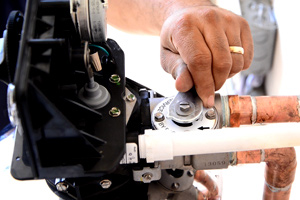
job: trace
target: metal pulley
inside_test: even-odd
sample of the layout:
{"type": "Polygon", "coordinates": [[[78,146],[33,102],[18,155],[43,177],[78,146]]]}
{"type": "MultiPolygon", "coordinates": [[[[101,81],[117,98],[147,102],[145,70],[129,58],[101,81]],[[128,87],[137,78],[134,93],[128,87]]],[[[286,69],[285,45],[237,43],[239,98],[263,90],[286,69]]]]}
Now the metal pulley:
{"type": "Polygon", "coordinates": [[[76,28],[79,33],[82,40],[90,42],[105,42],[107,38],[107,22],[106,18],[107,0],[70,0],[70,10],[73,22],[76,28]]]}

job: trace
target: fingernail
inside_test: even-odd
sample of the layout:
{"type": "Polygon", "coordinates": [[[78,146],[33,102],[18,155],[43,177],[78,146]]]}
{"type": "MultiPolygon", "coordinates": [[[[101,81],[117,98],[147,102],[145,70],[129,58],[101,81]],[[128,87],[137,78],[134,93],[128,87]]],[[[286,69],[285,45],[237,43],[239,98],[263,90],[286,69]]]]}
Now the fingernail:
{"type": "Polygon", "coordinates": [[[214,106],[214,97],[215,99],[214,95],[213,95],[209,96],[209,98],[207,100],[207,107],[210,108],[214,106]]]}

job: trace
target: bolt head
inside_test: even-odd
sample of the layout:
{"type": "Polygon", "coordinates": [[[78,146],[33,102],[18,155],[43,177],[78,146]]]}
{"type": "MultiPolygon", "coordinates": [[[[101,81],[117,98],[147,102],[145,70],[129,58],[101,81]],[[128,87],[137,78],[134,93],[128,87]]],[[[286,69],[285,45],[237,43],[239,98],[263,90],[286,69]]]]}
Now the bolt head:
{"type": "Polygon", "coordinates": [[[142,176],[144,179],[150,181],[152,179],[153,175],[152,173],[148,172],[146,174],[145,172],[142,176]]]}
{"type": "Polygon", "coordinates": [[[180,102],[179,105],[180,110],[183,112],[188,112],[191,108],[191,106],[189,102],[180,102]]]}
{"type": "Polygon", "coordinates": [[[100,180],[100,184],[103,189],[107,189],[111,187],[112,182],[110,180],[106,179],[105,179],[101,181],[100,180]]]}
{"type": "Polygon", "coordinates": [[[180,185],[179,183],[173,183],[172,186],[172,188],[176,190],[179,189],[180,185]]]}
{"type": "Polygon", "coordinates": [[[68,190],[69,185],[67,183],[63,182],[60,182],[56,184],[56,189],[60,192],[64,192],[68,190]]]}
{"type": "Polygon", "coordinates": [[[165,118],[163,113],[159,112],[155,113],[155,121],[158,122],[164,121],[165,118]]]}
{"type": "Polygon", "coordinates": [[[136,98],[134,94],[129,94],[126,96],[126,100],[130,102],[136,101],[135,100],[136,98]]]}
{"type": "Polygon", "coordinates": [[[114,107],[112,108],[111,109],[109,112],[109,115],[113,117],[117,117],[120,116],[121,112],[122,111],[118,108],[116,107],[114,107]]]}
{"type": "Polygon", "coordinates": [[[212,120],[216,118],[216,113],[214,108],[210,108],[210,110],[209,108],[205,114],[205,117],[208,119],[212,120]]]}
{"type": "Polygon", "coordinates": [[[121,79],[119,75],[117,74],[112,74],[110,78],[109,77],[110,82],[115,83],[116,83],[116,84],[120,82],[121,79]]]}

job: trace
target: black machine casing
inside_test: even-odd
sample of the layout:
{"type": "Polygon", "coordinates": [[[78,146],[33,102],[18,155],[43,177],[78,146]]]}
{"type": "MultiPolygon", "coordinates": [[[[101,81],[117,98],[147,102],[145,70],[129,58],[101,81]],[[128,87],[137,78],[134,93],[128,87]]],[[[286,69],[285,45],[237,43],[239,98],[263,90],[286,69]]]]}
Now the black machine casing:
{"type": "Polygon", "coordinates": [[[138,134],[142,134],[144,129],[151,127],[148,92],[140,89],[145,87],[131,80],[125,78],[124,65],[124,54],[122,50],[114,40],[109,39],[105,42],[92,44],[103,47],[109,55],[96,48],[90,47],[90,53],[98,53],[103,69],[99,72],[94,72],[94,80],[107,89],[111,97],[109,103],[100,109],[92,109],[78,98],[79,90],[84,87],[88,78],[85,66],[85,57],[84,44],[80,39],[79,35],[75,28],[69,13],[69,1],[40,1],[28,0],[15,78],[13,82],[15,86],[14,97],[18,113],[17,121],[16,142],[11,169],[11,174],[17,179],[23,180],[34,179],[45,179],[52,190],[64,199],[93,199],[101,197],[101,199],[123,199],[127,197],[131,199],[147,199],[147,184],[137,183],[132,180],[132,169],[151,165],[142,160],[135,164],[128,165],[119,163],[124,155],[126,142],[137,143],[138,134]],[[137,102],[126,126],[125,87],[137,98],[137,102]],[[57,191],[55,184],[56,178],[63,179],[70,186],[67,193],[57,191]],[[112,187],[104,190],[98,182],[108,178],[113,182],[112,187]],[[115,106],[122,112],[118,117],[111,117],[110,110],[115,106]],[[120,81],[116,83],[110,81],[110,77],[116,74],[120,77],[120,81]]]}

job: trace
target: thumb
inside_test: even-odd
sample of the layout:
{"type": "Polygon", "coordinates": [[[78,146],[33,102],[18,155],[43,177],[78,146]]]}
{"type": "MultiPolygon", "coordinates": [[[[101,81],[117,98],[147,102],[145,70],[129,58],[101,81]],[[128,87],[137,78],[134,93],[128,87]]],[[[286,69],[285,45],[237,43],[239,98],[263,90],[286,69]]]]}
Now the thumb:
{"type": "MultiPolygon", "coordinates": [[[[186,64],[182,62],[182,64],[178,65],[175,69],[175,76],[176,80],[175,85],[176,89],[180,92],[186,92],[190,90],[194,85],[194,81],[190,72],[188,69],[186,64]]],[[[200,92],[198,91],[197,92],[199,96],[203,102],[204,106],[209,108],[214,106],[214,93],[213,91],[212,95],[208,95],[205,93],[200,93],[204,90],[200,88],[200,92]]],[[[196,91],[198,89],[199,91],[199,88],[196,87],[196,91]]],[[[210,87],[209,87],[207,88],[212,88],[210,87]]]]}

